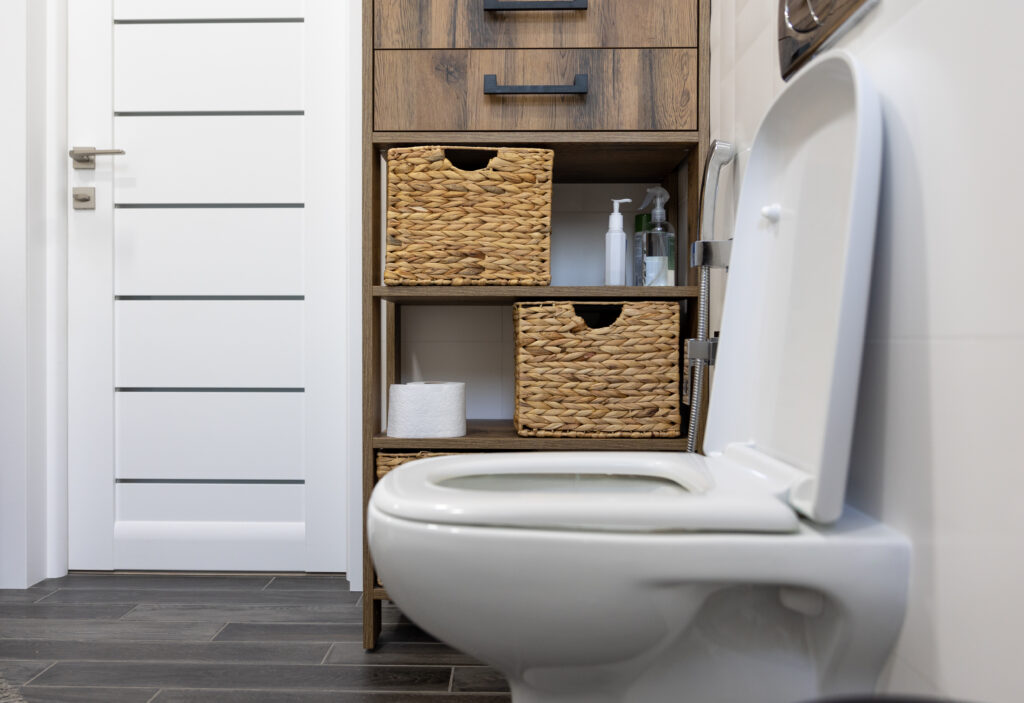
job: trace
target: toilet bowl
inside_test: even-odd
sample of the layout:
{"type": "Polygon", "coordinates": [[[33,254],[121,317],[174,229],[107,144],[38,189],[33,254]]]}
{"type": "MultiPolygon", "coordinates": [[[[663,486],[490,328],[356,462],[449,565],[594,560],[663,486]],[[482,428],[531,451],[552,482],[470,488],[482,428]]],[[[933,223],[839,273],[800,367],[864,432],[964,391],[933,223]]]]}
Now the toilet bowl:
{"type": "Polygon", "coordinates": [[[855,60],[843,52],[830,52],[809,65],[778,97],[757,132],[741,190],[717,363],[702,454],[647,452],[544,452],[440,456],[411,462],[385,476],[375,488],[367,513],[368,539],[375,565],[392,598],[409,618],[436,636],[504,672],[516,703],[661,703],[784,703],[827,695],[870,693],[898,635],[905,607],[910,549],[902,535],[844,505],[873,244],[881,155],[881,121],[878,100],[855,60]]]}

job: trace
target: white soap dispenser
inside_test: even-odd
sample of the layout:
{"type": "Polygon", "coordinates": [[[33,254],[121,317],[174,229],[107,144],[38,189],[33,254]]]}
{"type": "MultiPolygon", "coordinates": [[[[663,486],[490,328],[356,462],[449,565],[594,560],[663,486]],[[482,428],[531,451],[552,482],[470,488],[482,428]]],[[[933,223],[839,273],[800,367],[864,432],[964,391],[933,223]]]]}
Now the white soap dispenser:
{"type": "Polygon", "coordinates": [[[623,286],[626,282],[626,237],[623,227],[623,217],[619,210],[619,204],[632,202],[631,199],[612,199],[613,205],[613,211],[609,217],[609,227],[606,234],[605,251],[605,285],[616,286],[623,286]]]}

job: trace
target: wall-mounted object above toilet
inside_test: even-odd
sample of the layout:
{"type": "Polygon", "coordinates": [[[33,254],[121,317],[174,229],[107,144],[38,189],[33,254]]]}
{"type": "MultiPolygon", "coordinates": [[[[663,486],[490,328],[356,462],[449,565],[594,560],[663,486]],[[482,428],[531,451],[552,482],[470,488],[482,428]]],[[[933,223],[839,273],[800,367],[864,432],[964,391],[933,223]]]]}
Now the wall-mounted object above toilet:
{"type": "Polygon", "coordinates": [[[817,54],[827,49],[877,4],[879,0],[779,0],[778,19],[778,35],[780,70],[783,78],[788,80],[793,74],[817,54]]]}

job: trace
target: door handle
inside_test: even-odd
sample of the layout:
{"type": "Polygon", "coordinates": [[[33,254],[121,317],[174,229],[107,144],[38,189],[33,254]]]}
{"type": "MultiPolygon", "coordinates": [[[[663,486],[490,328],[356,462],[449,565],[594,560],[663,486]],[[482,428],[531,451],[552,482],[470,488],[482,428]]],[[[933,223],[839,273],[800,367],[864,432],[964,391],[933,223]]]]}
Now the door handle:
{"type": "Polygon", "coordinates": [[[93,147],[78,147],[76,146],[69,151],[69,157],[73,160],[73,169],[89,169],[94,170],[96,165],[95,156],[100,155],[122,155],[126,152],[121,149],[97,149],[93,147]]]}
{"type": "Polygon", "coordinates": [[[485,74],[483,94],[588,94],[588,74],[576,74],[573,83],[569,85],[498,85],[496,74],[485,74]]]}
{"type": "Polygon", "coordinates": [[[484,0],[484,12],[503,11],[527,11],[550,10],[588,10],[588,0],[535,0],[527,1],[505,0],[484,0]]]}

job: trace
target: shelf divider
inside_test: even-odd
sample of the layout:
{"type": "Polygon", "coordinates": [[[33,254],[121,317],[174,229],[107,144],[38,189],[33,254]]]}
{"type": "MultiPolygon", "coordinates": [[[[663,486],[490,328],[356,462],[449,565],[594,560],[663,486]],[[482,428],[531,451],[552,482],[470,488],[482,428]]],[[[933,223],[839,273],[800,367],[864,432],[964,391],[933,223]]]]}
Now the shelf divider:
{"type": "Polygon", "coordinates": [[[652,451],[656,450],[685,451],[686,443],[685,435],[675,438],[657,438],[521,437],[516,434],[512,421],[507,419],[497,420],[469,419],[467,423],[467,433],[464,437],[450,438],[391,438],[380,432],[373,437],[373,448],[379,449],[417,451],[422,450],[445,450],[478,451],[501,450],[522,451],[545,450],[632,451],[643,450],[652,451]]]}
{"type": "Polygon", "coordinates": [[[374,285],[371,294],[376,298],[396,303],[410,304],[509,303],[517,300],[546,299],[659,300],[674,300],[697,299],[699,292],[698,286],[645,287],[633,286],[386,286],[374,285]]]}

